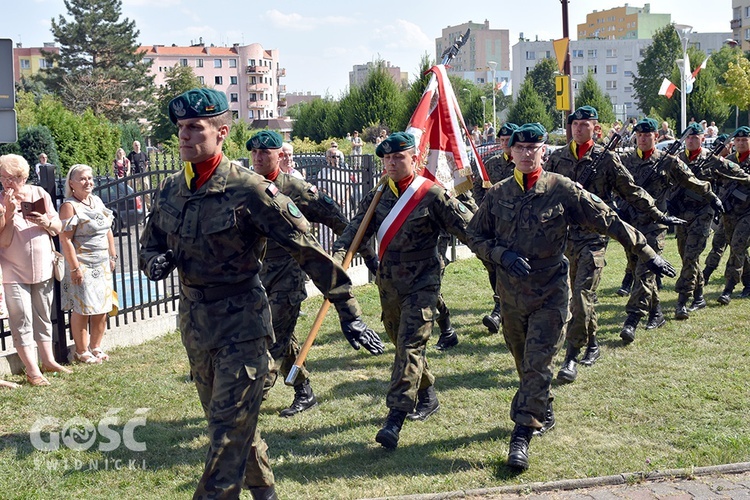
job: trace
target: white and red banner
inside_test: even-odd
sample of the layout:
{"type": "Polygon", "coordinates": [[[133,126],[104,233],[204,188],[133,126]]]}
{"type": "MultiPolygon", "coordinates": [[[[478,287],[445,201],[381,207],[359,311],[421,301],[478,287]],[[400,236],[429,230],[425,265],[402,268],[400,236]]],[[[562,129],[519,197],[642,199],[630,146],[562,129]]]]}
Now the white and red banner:
{"type": "Polygon", "coordinates": [[[665,78],[664,79],[658,93],[660,95],[666,96],[667,98],[671,98],[674,92],[677,88],[672,82],[665,78]]]}
{"type": "Polygon", "coordinates": [[[420,157],[421,175],[437,183],[454,195],[468,191],[473,186],[470,177],[472,173],[470,155],[475,159],[484,187],[491,187],[489,178],[463,119],[456,97],[446,73],[444,65],[435,65],[428,71],[433,74],[411,118],[406,131],[414,135],[420,157]]]}
{"type": "Polygon", "coordinates": [[[424,197],[434,182],[425,177],[417,175],[407,189],[402,193],[397,202],[392,208],[380,227],[377,234],[379,256],[381,260],[389,244],[410,214],[424,197]]]}

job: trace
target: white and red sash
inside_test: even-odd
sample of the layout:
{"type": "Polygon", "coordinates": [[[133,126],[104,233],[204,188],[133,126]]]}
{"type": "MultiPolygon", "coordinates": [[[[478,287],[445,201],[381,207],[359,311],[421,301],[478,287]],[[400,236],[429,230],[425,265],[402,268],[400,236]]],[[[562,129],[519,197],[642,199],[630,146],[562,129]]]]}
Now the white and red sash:
{"type": "Polygon", "coordinates": [[[434,184],[434,182],[422,176],[415,176],[414,180],[399,198],[397,202],[384,220],[379,229],[377,235],[379,246],[379,257],[382,258],[389,244],[400,229],[410,214],[419,203],[434,184]]]}

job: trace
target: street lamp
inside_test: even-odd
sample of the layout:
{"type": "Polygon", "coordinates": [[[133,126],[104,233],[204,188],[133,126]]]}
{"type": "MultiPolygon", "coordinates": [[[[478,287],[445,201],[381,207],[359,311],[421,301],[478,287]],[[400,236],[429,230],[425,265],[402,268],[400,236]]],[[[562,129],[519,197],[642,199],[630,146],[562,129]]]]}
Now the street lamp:
{"type": "Polygon", "coordinates": [[[480,98],[482,102],[483,106],[483,123],[486,123],[486,103],[487,97],[485,96],[481,96],[480,98]]]}
{"type": "Polygon", "coordinates": [[[494,130],[496,131],[496,86],[496,72],[497,62],[493,61],[488,61],[488,65],[492,72],[492,101],[493,108],[492,125],[494,130]]]}
{"type": "Polygon", "coordinates": [[[469,93],[469,103],[471,103],[471,90],[466,88],[464,88],[461,90],[469,93]]]}
{"type": "Polygon", "coordinates": [[[681,86],[680,90],[681,98],[681,130],[685,129],[687,125],[686,111],[687,99],[687,95],[685,91],[686,87],[686,73],[690,69],[686,67],[688,38],[693,26],[681,24],[673,24],[674,28],[677,32],[681,42],[683,50],[683,56],[681,65],[677,64],[681,67],[681,86]]]}

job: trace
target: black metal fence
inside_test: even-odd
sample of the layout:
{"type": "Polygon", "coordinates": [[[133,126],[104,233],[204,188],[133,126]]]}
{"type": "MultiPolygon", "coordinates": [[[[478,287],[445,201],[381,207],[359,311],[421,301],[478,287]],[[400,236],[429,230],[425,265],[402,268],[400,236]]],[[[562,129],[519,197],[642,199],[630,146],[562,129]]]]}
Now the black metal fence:
{"type": "MultiPolygon", "coordinates": [[[[149,171],[120,179],[105,175],[97,175],[95,192],[114,213],[113,233],[119,258],[113,277],[115,290],[119,297],[120,307],[117,315],[108,319],[108,327],[125,325],[135,322],[144,321],[176,311],[179,292],[178,274],[173,273],[164,281],[150,282],[138,268],[138,252],[139,240],[151,201],[161,180],[182,168],[179,159],[172,154],[151,153],[149,171]]],[[[363,197],[376,183],[381,171],[379,159],[370,155],[348,157],[345,165],[334,168],[327,165],[324,154],[302,154],[295,158],[300,169],[305,174],[308,181],[327,191],[341,206],[347,217],[351,218],[363,197]]],[[[69,326],[69,313],[60,310],[60,284],[55,282],[52,312],[54,352],[58,359],[67,359],[67,346],[73,342],[69,326]]],[[[64,178],[56,177],[53,168],[40,174],[40,185],[47,190],[58,208],[64,199],[64,178]]],[[[0,356],[13,351],[7,320],[1,320],[0,325],[0,356]]],[[[314,230],[324,248],[329,251],[335,237],[329,229],[316,224],[314,230]]],[[[358,257],[351,265],[362,264],[358,257]]],[[[55,241],[59,251],[59,241],[55,241]]]]}

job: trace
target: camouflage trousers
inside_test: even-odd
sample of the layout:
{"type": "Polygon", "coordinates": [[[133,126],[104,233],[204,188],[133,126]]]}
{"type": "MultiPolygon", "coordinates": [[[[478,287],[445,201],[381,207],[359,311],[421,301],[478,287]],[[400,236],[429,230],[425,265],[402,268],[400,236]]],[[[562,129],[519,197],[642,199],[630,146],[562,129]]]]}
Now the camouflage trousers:
{"type": "Polygon", "coordinates": [[[570,262],[570,277],[572,293],[571,307],[572,319],[567,328],[567,339],[570,344],[579,348],[586,345],[591,337],[596,335],[598,324],[598,318],[595,306],[596,291],[600,283],[603,270],[606,264],[605,256],[608,240],[595,242],[587,241],[578,242],[569,240],[565,254],[570,262]]]}
{"type": "Polygon", "coordinates": [[[434,321],[440,286],[431,286],[406,294],[398,294],[393,289],[380,285],[380,297],[383,322],[386,332],[396,349],[390,384],[385,405],[390,409],[402,410],[410,412],[414,409],[417,397],[417,391],[433,385],[435,378],[429,371],[426,355],[426,345],[429,339],[434,321]]]}
{"type": "Polygon", "coordinates": [[[515,423],[541,429],[550,394],[550,389],[553,378],[552,364],[563,343],[566,324],[570,316],[567,308],[570,296],[567,265],[560,265],[545,270],[535,271],[526,279],[520,280],[508,277],[503,273],[498,274],[503,336],[508,348],[514,359],[520,383],[511,405],[510,417],[515,423]]]}
{"type": "Polygon", "coordinates": [[[267,455],[267,446],[261,437],[257,424],[262,398],[263,386],[271,360],[267,349],[269,337],[260,338],[233,344],[212,350],[195,349],[186,344],[191,371],[208,423],[209,446],[204,471],[194,495],[194,499],[239,499],[241,488],[263,487],[274,485],[274,477],[267,455]]]}
{"type": "Polygon", "coordinates": [[[679,294],[691,295],[697,289],[703,289],[703,277],[699,263],[700,256],[706,247],[713,215],[713,210],[706,210],[701,213],[684,225],[675,228],[678,251],[682,261],[682,267],[675,285],[675,291],[679,294]]]}
{"type": "Polygon", "coordinates": [[[713,234],[712,240],[711,249],[705,260],[705,266],[714,269],[718,268],[722,257],[728,244],[724,224],[724,216],[722,216],[721,220],[713,234]]]}
{"type": "Polygon", "coordinates": [[[748,249],[750,246],[750,214],[739,217],[728,215],[723,216],[727,242],[729,242],[730,252],[725,271],[725,278],[727,286],[738,284],[743,277],[743,284],[745,275],[750,264],[747,260],[748,249]]]}
{"type": "MultiPolygon", "coordinates": [[[[645,262],[632,253],[628,252],[627,256],[628,262],[628,268],[634,271],[634,279],[630,296],[626,308],[627,314],[634,314],[640,317],[646,316],[660,304],[656,275],[648,269],[645,262]]],[[[666,230],[659,229],[644,234],[648,244],[660,256],[665,248],[665,240],[666,230]]]]}

